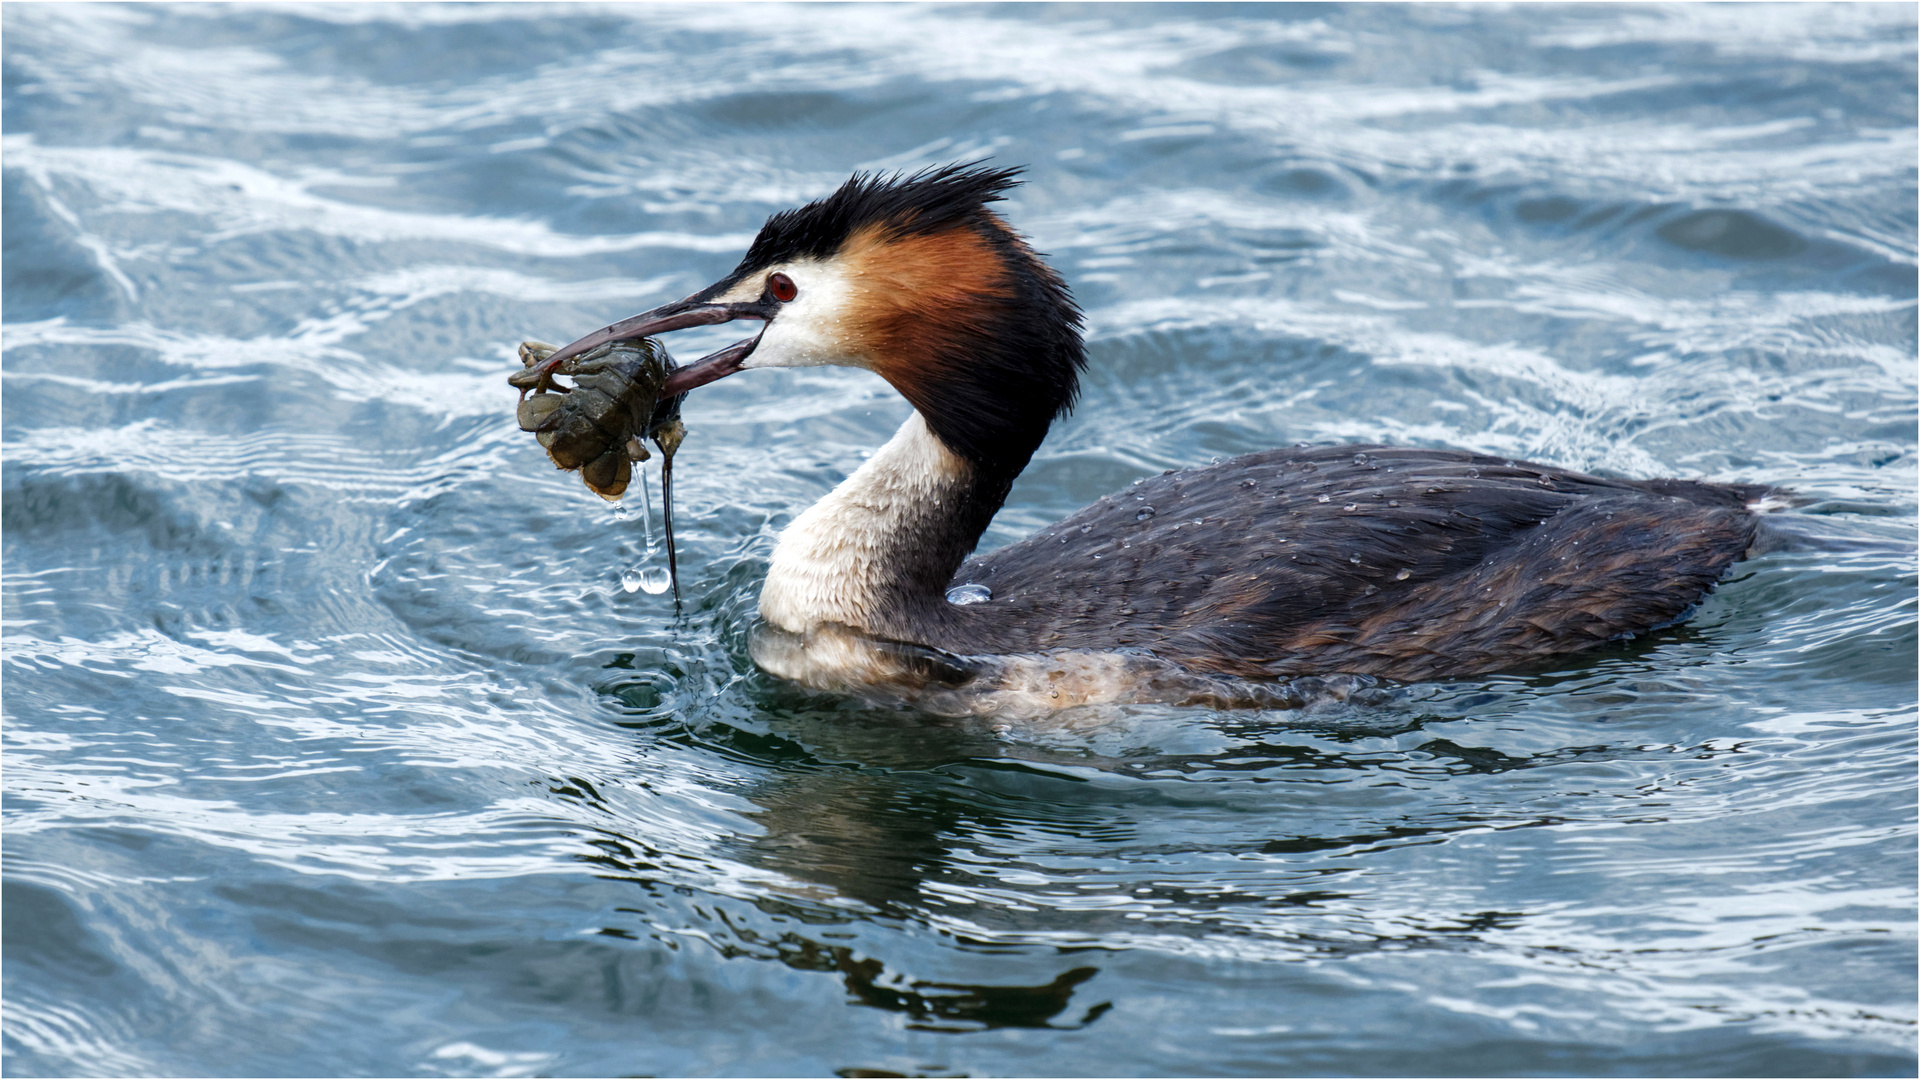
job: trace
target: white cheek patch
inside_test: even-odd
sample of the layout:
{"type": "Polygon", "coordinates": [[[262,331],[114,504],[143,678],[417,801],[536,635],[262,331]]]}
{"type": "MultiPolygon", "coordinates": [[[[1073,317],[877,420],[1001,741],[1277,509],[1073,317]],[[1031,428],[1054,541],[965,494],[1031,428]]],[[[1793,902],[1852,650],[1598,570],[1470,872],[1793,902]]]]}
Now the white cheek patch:
{"type": "MultiPolygon", "coordinates": [[[[782,305],[762,335],[759,344],[741,366],[746,369],[830,365],[867,366],[866,358],[859,354],[850,329],[850,317],[856,298],[856,286],[844,268],[834,263],[806,260],[777,267],[794,281],[798,291],[795,299],[782,305]]],[[[734,291],[752,292],[748,299],[757,299],[767,275],[761,274],[742,282],[734,291]]]]}

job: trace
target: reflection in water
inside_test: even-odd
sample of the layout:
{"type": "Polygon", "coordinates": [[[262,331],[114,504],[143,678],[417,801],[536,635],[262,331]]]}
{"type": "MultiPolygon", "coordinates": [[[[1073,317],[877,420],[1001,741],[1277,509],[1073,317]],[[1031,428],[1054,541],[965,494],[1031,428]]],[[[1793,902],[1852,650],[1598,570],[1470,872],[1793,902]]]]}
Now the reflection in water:
{"type": "MultiPolygon", "coordinates": [[[[857,900],[887,914],[909,910],[919,901],[921,881],[944,872],[949,849],[943,839],[954,832],[966,810],[953,800],[939,797],[936,791],[910,789],[894,776],[863,775],[852,770],[825,769],[786,776],[756,789],[749,797],[763,809],[750,815],[766,832],[747,843],[746,857],[761,866],[799,880],[820,883],[838,895],[857,900]]],[[[976,818],[975,827],[991,826],[976,818]]]]}
{"type": "MultiPolygon", "coordinates": [[[[1005,1027],[1044,1028],[1058,1026],[1049,1022],[1066,1010],[1075,988],[1098,975],[1098,967],[1075,966],[1041,986],[980,985],[904,979],[888,975],[881,960],[858,957],[850,947],[824,944],[791,932],[769,942],[738,926],[734,931],[744,943],[771,950],[779,961],[797,970],[840,973],[852,1002],[907,1015],[913,1030],[954,1033],[1005,1027]]],[[[1072,1027],[1086,1026],[1111,1009],[1110,1001],[1089,1006],[1072,1027]]]]}
{"type": "MultiPolygon", "coordinates": [[[[763,809],[750,815],[766,832],[744,843],[743,852],[752,863],[785,877],[827,886],[826,896],[800,896],[800,900],[852,899],[893,917],[911,917],[921,900],[921,882],[946,872],[944,835],[956,830],[966,812],[959,802],[914,793],[896,774],[873,776],[814,763],[811,769],[791,770],[751,795],[763,809]]],[[[774,960],[796,970],[839,974],[853,1003],[905,1014],[914,1030],[953,1033],[1007,1027],[1054,1027],[1053,1020],[1067,1010],[1075,989],[1098,974],[1096,966],[1074,966],[1041,985],[995,985],[912,979],[888,972],[883,961],[797,932],[763,933],[716,907],[714,915],[728,933],[704,938],[723,956],[774,960]]],[[[603,829],[586,838],[596,853],[579,857],[613,877],[652,885],[662,870],[662,854],[644,842],[603,829]]],[[[549,793],[605,808],[592,783],[573,777],[551,782],[549,793]]],[[[1085,1008],[1072,1026],[1089,1025],[1112,1007],[1103,1001],[1085,1008]]],[[[759,906],[821,923],[820,916],[770,900],[759,906]]],[[[607,936],[633,938],[630,932],[608,927],[607,936]]],[[[991,828],[994,824],[973,815],[973,826],[991,828]]]]}
{"type": "MultiPolygon", "coordinates": [[[[830,763],[851,745],[808,746],[783,736],[717,725],[698,740],[732,754],[779,762],[743,793],[755,808],[744,814],[760,831],[735,839],[734,853],[778,881],[753,905],[765,915],[820,927],[808,932],[761,926],[716,904],[711,916],[725,931],[693,934],[723,956],[772,960],[796,970],[838,975],[852,1003],[905,1015],[912,1030],[952,1033],[1007,1027],[1060,1027],[1076,989],[1100,972],[1095,966],[1074,966],[1037,985],[914,978],[851,945],[833,943],[827,927],[879,918],[940,928],[962,946],[985,954],[1056,955],[1064,943],[1009,929],[1007,909],[1072,914],[1076,900],[1104,896],[1102,908],[1077,911],[1084,930],[1091,916],[1123,919],[1130,932],[1188,937],[1200,948],[1295,960],[1439,950],[1475,954],[1509,935],[1537,939],[1549,953],[1551,929],[1529,910],[1386,898],[1370,870],[1372,860],[1390,853],[1570,824],[1568,815],[1486,812],[1464,806],[1418,821],[1389,806],[1372,818],[1348,818],[1346,830],[1262,837],[1241,833],[1160,843],[1112,784],[1183,779],[1203,790],[1225,784],[1299,782],[1302,769],[1337,785],[1374,783],[1390,765],[1409,777],[1476,775],[1645,757],[1646,748],[1562,747],[1527,756],[1426,738],[1397,756],[1343,745],[1419,732],[1423,721],[1400,713],[1370,718],[1364,713],[1321,718],[1330,746],[1301,745],[1278,736],[1303,733],[1227,712],[1211,725],[1230,745],[1201,752],[1127,752],[1111,755],[1010,743],[945,723],[914,728],[907,759],[883,769],[830,763]],[[1248,877],[1219,868],[1276,860],[1287,872],[1248,877]],[[1019,838],[1061,837],[1067,848],[1033,848],[1019,838]],[[847,900],[872,913],[855,918],[847,900]]],[[[613,877],[653,886],[672,873],[660,851],[604,828],[589,838],[596,852],[582,857],[613,877]]],[[[564,798],[598,802],[589,782],[571,778],[548,789],[564,798]]],[[[1088,1025],[1111,1008],[1105,1001],[1082,1008],[1068,1026],[1088,1025]]],[[[807,726],[809,734],[847,732],[847,744],[865,743],[874,731],[807,726]]],[[[1593,961],[1569,954],[1565,962],[1585,967],[1593,961]]],[[[650,920],[647,908],[619,909],[650,920]]]]}

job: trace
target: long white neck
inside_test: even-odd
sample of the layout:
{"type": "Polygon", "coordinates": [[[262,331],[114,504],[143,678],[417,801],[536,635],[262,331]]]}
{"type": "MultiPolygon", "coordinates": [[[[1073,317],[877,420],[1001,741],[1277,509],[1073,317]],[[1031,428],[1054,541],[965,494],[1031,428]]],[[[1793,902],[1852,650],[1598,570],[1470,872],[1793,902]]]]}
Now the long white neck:
{"type": "Polygon", "coordinates": [[[803,634],[827,623],[883,635],[901,635],[914,603],[939,597],[949,577],[978,538],[978,527],[967,536],[965,504],[971,491],[973,468],[936,438],[916,410],[885,445],[835,489],[795,519],[780,536],[760,598],[760,617],[781,629],[803,634]]]}

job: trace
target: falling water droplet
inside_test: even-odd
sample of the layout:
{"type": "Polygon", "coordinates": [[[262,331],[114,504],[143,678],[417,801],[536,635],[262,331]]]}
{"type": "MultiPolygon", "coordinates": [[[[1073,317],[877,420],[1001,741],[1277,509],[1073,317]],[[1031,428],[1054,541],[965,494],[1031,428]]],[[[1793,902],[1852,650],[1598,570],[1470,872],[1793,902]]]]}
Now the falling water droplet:
{"type": "Polygon", "coordinates": [[[1395,579],[1401,581],[1407,580],[1412,576],[1410,568],[1403,568],[1395,574],[1395,579]]]}
{"type": "Polygon", "coordinates": [[[644,472],[636,477],[642,498],[641,513],[644,529],[644,536],[649,555],[651,555],[656,544],[651,525],[652,514],[650,496],[650,487],[646,480],[646,476],[644,472]]]}
{"type": "MultiPolygon", "coordinates": [[[[652,596],[666,591],[671,585],[670,571],[659,563],[661,544],[652,527],[650,489],[644,474],[636,470],[635,479],[641,495],[640,515],[643,526],[645,549],[638,562],[623,571],[620,578],[621,586],[626,593],[644,591],[652,596]]],[[[625,521],[626,508],[623,502],[616,505],[616,518],[625,521]]]]}
{"type": "Polygon", "coordinates": [[[628,517],[628,512],[626,504],[622,501],[618,501],[613,504],[613,515],[616,521],[624,522],[628,517]]]}
{"type": "Polygon", "coordinates": [[[1137,512],[1135,516],[1135,521],[1145,521],[1154,517],[1156,512],[1151,505],[1141,507],[1137,512]]]}
{"type": "Polygon", "coordinates": [[[961,606],[983,603],[989,601],[992,595],[990,589],[983,585],[970,583],[957,586],[948,590],[944,596],[950,604],[961,606]]]}

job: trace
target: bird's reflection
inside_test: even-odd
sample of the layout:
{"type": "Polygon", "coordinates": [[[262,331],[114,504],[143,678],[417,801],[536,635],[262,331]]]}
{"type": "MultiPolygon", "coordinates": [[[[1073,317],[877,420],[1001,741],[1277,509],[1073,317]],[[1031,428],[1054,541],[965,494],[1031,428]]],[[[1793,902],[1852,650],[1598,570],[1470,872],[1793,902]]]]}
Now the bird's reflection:
{"type": "MultiPolygon", "coordinates": [[[[1076,988],[1099,974],[1095,966],[1077,966],[1062,972],[1045,985],[986,985],[916,980],[888,973],[881,960],[857,955],[851,947],[827,944],[790,931],[770,940],[741,925],[731,926],[741,944],[773,952],[783,964],[798,970],[839,974],[850,997],[857,1004],[906,1014],[909,1029],[942,1032],[960,1032],[1009,1027],[1038,1028],[1063,1026],[1052,1022],[1067,1010],[1076,988]]],[[[1085,1009],[1071,1028],[1089,1024],[1111,1008],[1111,1003],[1103,1002],[1085,1009]]]]}
{"type": "MultiPolygon", "coordinates": [[[[1349,955],[1386,949],[1475,947],[1484,936],[1525,924],[1526,912],[1428,908],[1379,891],[1372,860],[1393,849],[1449,843],[1458,835],[1554,826],[1566,820],[1547,812],[1462,806],[1393,812],[1269,819],[1281,832],[1236,831],[1167,844],[1140,813],[1139,798],[1180,800],[1182,783],[1332,783],[1378,776],[1383,766],[1445,784],[1446,778],[1668,752],[1678,748],[1571,746],[1525,756],[1433,737],[1411,747],[1395,739],[1456,715],[1424,716],[1423,706],[1286,715],[1277,721],[1239,712],[1179,718],[1225,740],[1186,752],[1151,749],[1152,740],[1011,739],[988,724],[947,721],[772,691],[743,724],[717,722],[670,737],[689,749],[746,766],[749,828],[726,843],[726,858],[767,872],[751,910],[729,900],[711,906],[729,932],[706,939],[717,949],[838,977],[852,1004],[899,1013],[920,1031],[1076,1026],[1096,1022],[1108,1006],[1072,1000],[1099,972],[1082,949],[1053,949],[1067,938],[1098,951],[1141,930],[1214,939],[1226,924],[1260,939],[1262,954],[1349,955]],[[833,938],[843,935],[827,926],[917,925],[971,955],[1016,954],[1027,980],[1002,984],[930,980],[833,938]],[[1203,864],[1223,857],[1263,861],[1257,876],[1185,877],[1177,867],[1190,854],[1203,864]],[[1103,850],[1139,856],[1168,872],[1138,874],[1089,868],[1103,850]],[[1106,891],[1111,907],[1063,904],[1080,881],[1106,891]],[[1017,848],[1046,883],[1023,887],[1007,852],[1017,848]],[[1056,854],[1082,865],[1069,873],[1050,868],[1056,854]]],[[[663,860],[644,845],[602,832],[593,859],[610,876],[664,883],[663,860]]],[[[554,787],[555,794],[586,790],[577,780],[554,787]]],[[[716,853],[682,852],[679,862],[716,853]]]]}

